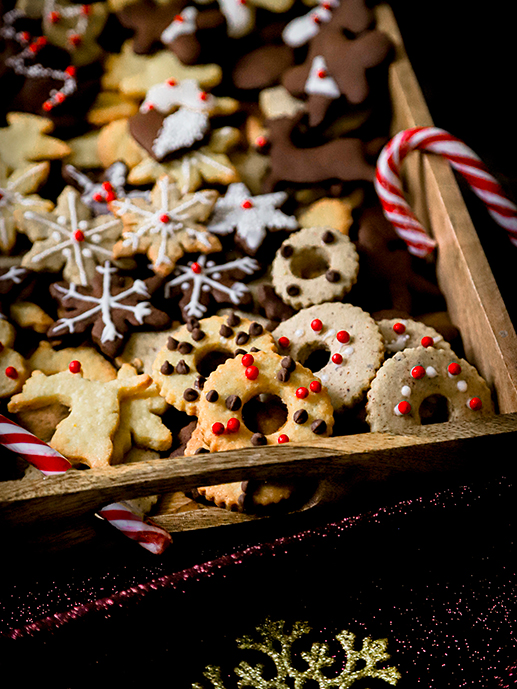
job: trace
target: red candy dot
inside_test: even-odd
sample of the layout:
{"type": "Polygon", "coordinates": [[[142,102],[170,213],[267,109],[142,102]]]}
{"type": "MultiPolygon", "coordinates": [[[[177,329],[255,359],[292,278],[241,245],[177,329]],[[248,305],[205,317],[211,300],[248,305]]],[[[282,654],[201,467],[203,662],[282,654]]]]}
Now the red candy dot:
{"type": "Polygon", "coordinates": [[[259,373],[259,370],[257,366],[252,365],[252,366],[247,367],[245,373],[246,377],[250,380],[254,380],[258,377],[259,373]]]}
{"type": "Polygon", "coordinates": [[[448,373],[453,376],[459,375],[461,372],[461,367],[458,363],[454,362],[452,362],[448,367],[448,373]]]}
{"type": "Polygon", "coordinates": [[[243,201],[241,205],[242,208],[245,209],[249,209],[253,207],[253,203],[248,199],[244,201],[243,201]]]}
{"type": "Polygon", "coordinates": [[[162,223],[168,223],[170,219],[168,215],[169,214],[162,214],[159,219],[162,223]]]}
{"type": "Polygon", "coordinates": [[[12,366],[8,366],[5,370],[5,374],[8,378],[13,379],[13,380],[18,378],[18,373],[16,369],[12,366]]]}
{"type": "Polygon", "coordinates": [[[410,413],[411,411],[411,407],[410,403],[406,401],[402,401],[397,405],[397,409],[400,414],[402,415],[406,415],[410,413]]]}
{"type": "Polygon", "coordinates": [[[290,346],[290,340],[286,337],[280,337],[278,341],[278,342],[282,348],[286,348],[290,346]]]}
{"type": "Polygon", "coordinates": [[[58,12],[54,11],[53,11],[49,13],[48,18],[51,23],[54,24],[58,23],[60,20],[61,16],[58,12]]]}
{"type": "Polygon", "coordinates": [[[336,336],[337,339],[340,343],[345,344],[343,343],[348,343],[350,339],[350,335],[347,331],[343,330],[344,331],[339,331],[336,336]]]}
{"type": "Polygon", "coordinates": [[[74,232],[74,239],[79,242],[85,241],[84,240],[84,233],[80,230],[78,230],[74,232]]]}
{"type": "Polygon", "coordinates": [[[283,444],[289,442],[290,439],[289,438],[286,434],[282,434],[278,436],[278,442],[279,444],[283,444]]]}
{"type": "Polygon", "coordinates": [[[177,85],[177,81],[176,80],[171,78],[167,80],[167,85],[173,87],[177,85]]]}
{"type": "Polygon", "coordinates": [[[334,353],[331,358],[333,363],[338,365],[342,363],[343,359],[342,355],[338,353],[334,353]]]}
{"type": "Polygon", "coordinates": [[[107,192],[105,198],[107,202],[109,202],[114,200],[117,198],[115,192],[113,191],[109,191],[111,192],[107,192]]]}
{"type": "Polygon", "coordinates": [[[227,425],[227,432],[231,433],[235,433],[239,431],[240,426],[240,422],[239,419],[233,417],[228,420],[227,425]]]}
{"type": "Polygon", "coordinates": [[[213,434],[217,435],[221,435],[223,434],[225,429],[223,424],[219,422],[217,422],[212,425],[212,430],[213,434]]]}
{"type": "Polygon", "coordinates": [[[309,393],[308,389],[304,387],[301,387],[297,389],[295,394],[297,398],[303,399],[307,397],[309,393]]]}
{"type": "Polygon", "coordinates": [[[473,397],[468,401],[467,405],[471,410],[476,411],[480,410],[482,407],[482,403],[481,399],[477,397],[473,397]]]}
{"type": "Polygon", "coordinates": [[[260,148],[262,148],[266,146],[268,142],[267,138],[264,136],[259,136],[255,141],[255,145],[260,148]]]}
{"type": "Polygon", "coordinates": [[[175,22],[183,23],[184,22],[184,18],[179,14],[175,16],[174,19],[175,22]]]}
{"type": "Polygon", "coordinates": [[[326,78],[327,74],[326,70],[320,69],[317,73],[318,78],[322,79],[326,78]]]}
{"type": "Polygon", "coordinates": [[[426,347],[426,348],[434,345],[434,341],[432,337],[428,336],[426,336],[422,338],[421,343],[422,346],[426,347]]]}
{"type": "Polygon", "coordinates": [[[402,323],[398,322],[393,325],[393,329],[396,334],[403,334],[406,330],[406,326],[402,323]]]}
{"type": "Polygon", "coordinates": [[[254,361],[254,357],[250,354],[246,354],[242,356],[242,360],[241,361],[244,367],[250,367],[253,365],[254,361]]]}
{"type": "Polygon", "coordinates": [[[311,382],[309,387],[312,392],[317,393],[321,392],[322,387],[320,382],[315,380],[311,382]]]}
{"type": "Polygon", "coordinates": [[[323,326],[322,321],[319,319],[314,319],[311,323],[311,327],[314,331],[318,332],[321,331],[321,330],[323,326]]]}
{"type": "Polygon", "coordinates": [[[71,78],[76,76],[76,70],[75,66],[68,66],[65,70],[66,75],[71,78]]]}
{"type": "Polygon", "coordinates": [[[191,266],[191,268],[194,273],[199,274],[202,272],[202,268],[200,264],[196,262],[193,262],[191,266]]]}
{"type": "Polygon", "coordinates": [[[420,365],[414,367],[411,371],[411,376],[416,379],[420,379],[424,377],[426,373],[424,367],[420,365]]]}
{"type": "Polygon", "coordinates": [[[75,374],[80,372],[81,370],[81,364],[78,360],[74,360],[70,362],[69,366],[69,370],[70,372],[75,374]]]}
{"type": "Polygon", "coordinates": [[[92,196],[93,200],[97,202],[101,202],[104,200],[102,195],[99,191],[92,196]]]}

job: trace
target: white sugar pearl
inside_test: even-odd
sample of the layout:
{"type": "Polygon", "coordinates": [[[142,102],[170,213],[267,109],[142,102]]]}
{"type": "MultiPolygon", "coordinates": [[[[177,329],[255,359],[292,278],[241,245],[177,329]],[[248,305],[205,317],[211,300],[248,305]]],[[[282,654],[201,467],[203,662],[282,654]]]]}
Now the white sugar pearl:
{"type": "Polygon", "coordinates": [[[426,368],[426,375],[431,378],[433,378],[437,376],[438,375],[436,369],[434,369],[434,368],[430,366],[426,368]]]}
{"type": "Polygon", "coordinates": [[[297,329],[294,334],[296,338],[297,337],[303,337],[304,333],[304,330],[302,329],[297,329]]]}
{"type": "Polygon", "coordinates": [[[461,392],[466,392],[466,391],[468,387],[467,382],[463,380],[461,380],[457,382],[457,389],[461,392]]]}
{"type": "Polygon", "coordinates": [[[88,248],[84,248],[81,253],[86,258],[91,258],[92,256],[92,251],[88,248]]]}
{"type": "Polygon", "coordinates": [[[88,229],[88,222],[85,220],[81,220],[83,221],[78,222],[78,229],[83,230],[83,231],[88,229]]]}
{"type": "Polygon", "coordinates": [[[215,266],[215,261],[211,260],[209,262],[208,260],[206,264],[207,268],[209,268],[215,266]]]}
{"type": "Polygon", "coordinates": [[[181,284],[181,289],[186,291],[187,290],[189,289],[190,285],[188,282],[185,282],[181,284]]]}
{"type": "Polygon", "coordinates": [[[209,292],[211,289],[210,285],[204,284],[203,284],[201,288],[203,292],[209,292]]]}
{"type": "Polygon", "coordinates": [[[349,357],[350,356],[355,352],[354,347],[350,346],[349,346],[344,350],[344,354],[349,357]]]}
{"type": "Polygon", "coordinates": [[[57,217],[57,223],[61,225],[66,225],[67,221],[67,218],[64,216],[62,215],[57,217]]]}
{"type": "Polygon", "coordinates": [[[72,254],[71,250],[68,248],[64,248],[62,251],[63,256],[69,258],[72,254]]]}
{"type": "Polygon", "coordinates": [[[92,242],[97,244],[101,242],[101,237],[98,233],[95,234],[91,236],[91,240],[92,242]]]}
{"type": "Polygon", "coordinates": [[[216,280],[220,280],[222,276],[220,272],[214,272],[212,275],[213,279],[216,280]]]}
{"type": "Polygon", "coordinates": [[[411,394],[411,388],[408,386],[403,386],[401,390],[401,394],[405,397],[409,397],[411,394]]]}
{"type": "Polygon", "coordinates": [[[61,240],[61,234],[56,230],[57,231],[53,231],[51,235],[52,239],[57,242],[61,240]]]}

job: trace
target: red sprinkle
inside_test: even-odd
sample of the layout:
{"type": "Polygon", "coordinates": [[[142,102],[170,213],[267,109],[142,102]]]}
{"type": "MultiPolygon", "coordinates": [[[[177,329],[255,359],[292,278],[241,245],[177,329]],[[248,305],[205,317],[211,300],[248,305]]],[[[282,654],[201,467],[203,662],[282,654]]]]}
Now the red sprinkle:
{"type": "Polygon", "coordinates": [[[395,333],[400,335],[401,334],[405,333],[406,329],[406,326],[402,323],[398,322],[393,325],[393,329],[395,333]]]}
{"type": "Polygon", "coordinates": [[[290,340],[286,337],[280,337],[278,341],[278,342],[282,348],[286,348],[290,346],[290,340]]]}
{"type": "Polygon", "coordinates": [[[297,389],[295,394],[297,398],[303,399],[307,397],[309,393],[308,389],[304,387],[301,387],[297,389]]]}
{"type": "Polygon", "coordinates": [[[191,266],[191,268],[194,273],[199,274],[202,272],[202,268],[200,264],[196,262],[193,262],[191,266]]]}
{"type": "Polygon", "coordinates": [[[12,366],[8,366],[5,370],[5,375],[9,378],[13,379],[13,380],[18,378],[18,373],[16,369],[12,366]]]}
{"type": "Polygon", "coordinates": [[[314,331],[318,332],[321,331],[321,330],[323,326],[322,321],[319,319],[314,319],[311,323],[311,327],[314,331]]]}
{"type": "Polygon", "coordinates": [[[348,332],[344,330],[342,330],[337,333],[336,337],[339,342],[343,344],[349,342],[350,338],[350,336],[348,332]]]}
{"type": "Polygon", "coordinates": [[[482,403],[481,399],[477,397],[474,397],[469,400],[467,404],[470,409],[474,411],[479,411],[482,407],[482,403]]]}
{"type": "Polygon", "coordinates": [[[168,215],[168,214],[165,213],[161,215],[159,219],[162,223],[168,223],[170,219],[168,215]]]}
{"type": "Polygon", "coordinates": [[[233,417],[228,420],[226,430],[230,433],[234,433],[238,432],[240,427],[240,423],[239,419],[233,417]]]}
{"type": "Polygon", "coordinates": [[[74,239],[79,242],[85,241],[84,240],[84,233],[80,230],[76,230],[74,233],[74,239]]]}
{"type": "Polygon", "coordinates": [[[416,379],[420,379],[424,377],[426,374],[424,367],[420,365],[414,367],[411,371],[411,376],[416,379]]]}
{"type": "Polygon", "coordinates": [[[69,366],[69,370],[70,372],[75,374],[80,372],[81,370],[81,364],[78,360],[74,360],[70,362],[69,366]]]}
{"type": "Polygon", "coordinates": [[[258,377],[259,373],[259,370],[257,366],[253,365],[252,366],[248,366],[245,371],[245,373],[246,377],[250,380],[254,380],[258,377]]]}
{"type": "Polygon", "coordinates": [[[245,209],[249,209],[253,207],[253,202],[252,204],[251,200],[247,199],[248,200],[243,201],[241,205],[242,208],[245,209]]]}
{"type": "Polygon", "coordinates": [[[278,436],[278,442],[279,444],[283,444],[289,442],[290,439],[289,438],[286,434],[282,434],[278,436]]]}
{"type": "Polygon", "coordinates": [[[397,406],[398,412],[403,415],[408,415],[411,411],[411,407],[410,403],[406,401],[401,401],[397,406]]]}
{"type": "Polygon", "coordinates": [[[432,337],[428,336],[426,336],[422,338],[421,343],[422,346],[426,347],[426,348],[434,345],[434,341],[432,337]]]}
{"type": "Polygon", "coordinates": [[[460,374],[461,372],[461,367],[458,363],[454,362],[452,362],[448,367],[448,373],[451,375],[455,376],[460,374]]]}
{"type": "Polygon", "coordinates": [[[312,392],[317,393],[321,392],[322,386],[320,382],[315,380],[311,382],[309,387],[312,392]]]}
{"type": "Polygon", "coordinates": [[[53,105],[52,101],[48,100],[42,104],[42,109],[47,112],[53,109],[54,105],[53,105]]]}
{"type": "Polygon", "coordinates": [[[243,366],[248,367],[252,366],[254,363],[254,357],[250,354],[244,354],[242,357],[241,361],[243,366]]]}
{"type": "Polygon", "coordinates": [[[96,192],[92,197],[94,201],[98,202],[102,202],[104,199],[101,193],[100,192],[96,192]]]}
{"type": "Polygon", "coordinates": [[[342,363],[343,359],[342,355],[338,353],[334,353],[331,358],[333,363],[338,365],[342,363]]]}
{"type": "Polygon", "coordinates": [[[221,435],[223,434],[225,429],[223,424],[219,422],[215,422],[212,426],[212,430],[213,434],[217,435],[221,435]]]}

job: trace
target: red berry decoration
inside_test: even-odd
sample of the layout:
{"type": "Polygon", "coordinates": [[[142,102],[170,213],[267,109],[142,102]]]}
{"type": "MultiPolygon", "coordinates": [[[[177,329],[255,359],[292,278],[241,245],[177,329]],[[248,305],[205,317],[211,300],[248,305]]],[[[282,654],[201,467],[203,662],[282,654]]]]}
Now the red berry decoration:
{"type": "Polygon", "coordinates": [[[65,70],[66,75],[71,78],[75,77],[76,75],[76,70],[75,66],[68,66],[65,70]]]}
{"type": "Polygon", "coordinates": [[[406,415],[410,413],[411,411],[411,407],[410,403],[406,401],[402,401],[397,405],[397,409],[400,414],[402,415],[406,415]]]}
{"type": "Polygon", "coordinates": [[[243,366],[250,367],[253,365],[254,361],[254,357],[250,354],[246,354],[242,356],[242,360],[241,361],[243,365],[243,366]]]}
{"type": "Polygon", "coordinates": [[[434,341],[432,337],[428,336],[424,336],[421,341],[421,345],[427,348],[428,347],[430,347],[434,345],[434,341]]]}
{"type": "Polygon", "coordinates": [[[219,422],[215,422],[212,426],[212,431],[214,435],[221,435],[223,434],[225,429],[223,424],[219,422]]]}
{"type": "Polygon", "coordinates": [[[5,375],[9,378],[14,380],[18,378],[18,373],[16,369],[12,366],[8,366],[5,370],[5,375]]]}
{"type": "Polygon", "coordinates": [[[78,360],[74,360],[70,362],[69,367],[69,371],[72,373],[76,374],[80,372],[81,370],[81,364],[78,360]]]}
{"type": "Polygon", "coordinates": [[[320,69],[317,73],[318,78],[322,79],[326,78],[327,74],[326,70],[320,69]]]}
{"type": "Polygon", "coordinates": [[[259,373],[259,370],[257,366],[253,365],[247,367],[245,373],[246,377],[250,380],[254,380],[258,377],[259,373]]]}
{"type": "Polygon", "coordinates": [[[199,274],[202,272],[202,268],[200,264],[196,262],[193,262],[191,266],[191,268],[194,273],[199,274]]]}
{"type": "Polygon", "coordinates": [[[320,382],[315,380],[311,382],[309,387],[312,392],[317,393],[321,392],[322,386],[320,382]]]}
{"type": "Polygon", "coordinates": [[[343,362],[343,358],[341,354],[337,353],[336,353],[332,355],[331,359],[333,363],[338,365],[342,363],[343,362]]]}
{"type": "Polygon", "coordinates": [[[247,199],[248,200],[243,201],[241,205],[242,208],[245,209],[249,209],[253,207],[253,202],[252,204],[251,200],[247,199]]]}
{"type": "Polygon", "coordinates": [[[168,215],[168,214],[165,213],[161,215],[160,218],[159,218],[162,223],[168,223],[170,219],[168,215]]]}
{"type": "Polygon", "coordinates": [[[297,389],[295,394],[297,398],[303,399],[307,397],[309,393],[308,389],[304,387],[301,387],[297,389]]]}
{"type": "Polygon", "coordinates": [[[101,202],[104,200],[102,195],[100,192],[96,192],[93,196],[93,200],[100,203],[101,202]]]}
{"type": "Polygon", "coordinates": [[[413,367],[411,371],[411,376],[416,379],[420,379],[424,377],[426,373],[424,367],[420,365],[413,367]]]}
{"type": "Polygon", "coordinates": [[[322,321],[319,319],[314,319],[311,323],[311,327],[314,331],[318,332],[321,331],[321,330],[323,326],[322,321]]]}
{"type": "Polygon", "coordinates": [[[458,363],[454,362],[452,362],[448,367],[448,373],[453,376],[459,375],[461,372],[461,367],[458,363]]]}
{"type": "Polygon", "coordinates": [[[233,417],[228,420],[226,430],[230,433],[234,433],[238,432],[240,427],[240,423],[239,419],[233,417]]]}
{"type": "Polygon", "coordinates": [[[264,148],[268,143],[268,139],[264,136],[258,136],[255,141],[255,145],[259,148],[264,148]]]}
{"type": "Polygon", "coordinates": [[[290,439],[289,438],[286,434],[282,434],[278,436],[278,442],[279,444],[283,444],[289,442],[290,439]]]}
{"type": "Polygon", "coordinates": [[[400,335],[401,334],[405,333],[406,329],[406,326],[402,323],[398,322],[393,325],[393,329],[395,333],[400,335]]]}
{"type": "Polygon", "coordinates": [[[279,345],[284,349],[290,346],[290,340],[286,337],[280,337],[278,341],[279,345]]]}
{"type": "Polygon", "coordinates": [[[471,410],[476,411],[480,410],[482,407],[482,403],[481,399],[477,397],[473,397],[468,401],[467,405],[471,410]]]}
{"type": "Polygon", "coordinates": [[[74,238],[76,241],[81,242],[85,240],[84,233],[80,230],[76,230],[74,233],[74,238]]]}
{"type": "Polygon", "coordinates": [[[175,79],[171,78],[167,80],[167,85],[173,87],[177,85],[177,81],[175,79]]]}
{"type": "Polygon", "coordinates": [[[336,339],[342,344],[348,343],[350,339],[350,336],[348,332],[344,330],[337,332],[336,339]]]}

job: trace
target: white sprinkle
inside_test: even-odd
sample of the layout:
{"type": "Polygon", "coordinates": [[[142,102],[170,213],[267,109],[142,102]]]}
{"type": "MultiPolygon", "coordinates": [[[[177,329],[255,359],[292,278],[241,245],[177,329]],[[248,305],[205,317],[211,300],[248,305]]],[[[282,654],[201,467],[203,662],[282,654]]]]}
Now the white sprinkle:
{"type": "Polygon", "coordinates": [[[426,368],[426,374],[428,377],[433,378],[437,376],[438,375],[436,370],[432,367],[430,366],[426,368]]]}
{"type": "Polygon", "coordinates": [[[81,253],[86,258],[91,258],[92,256],[92,251],[88,248],[84,248],[81,253]]]}
{"type": "Polygon", "coordinates": [[[61,237],[61,235],[57,230],[53,232],[52,232],[51,236],[53,240],[57,242],[60,241],[61,237]]]}
{"type": "Polygon", "coordinates": [[[68,259],[72,254],[70,248],[64,248],[62,251],[63,256],[67,257],[68,259]]]}
{"type": "Polygon", "coordinates": [[[205,284],[203,284],[201,288],[203,292],[208,292],[212,289],[211,288],[209,285],[205,284]]]}
{"type": "Polygon", "coordinates": [[[185,282],[181,284],[181,289],[186,291],[187,290],[188,290],[190,285],[189,284],[188,282],[185,282]]]}
{"type": "Polygon", "coordinates": [[[466,391],[468,387],[467,383],[465,380],[461,380],[457,382],[457,389],[461,392],[466,392],[466,391]]]}
{"type": "Polygon", "coordinates": [[[294,334],[296,338],[297,337],[302,337],[305,333],[303,329],[297,329],[294,334]]]}
{"type": "Polygon", "coordinates": [[[354,347],[350,346],[349,346],[344,350],[344,354],[349,357],[350,356],[355,352],[354,347]]]}
{"type": "Polygon", "coordinates": [[[334,329],[329,329],[327,333],[325,334],[324,339],[326,339],[331,338],[335,336],[336,332],[334,329]]]}
{"type": "Polygon", "coordinates": [[[85,220],[81,220],[83,221],[79,221],[77,227],[81,230],[87,230],[88,228],[88,222],[85,220]]]}
{"type": "Polygon", "coordinates": [[[94,243],[100,243],[101,241],[101,236],[97,233],[91,236],[91,241],[94,243]]]}
{"type": "Polygon", "coordinates": [[[401,394],[405,397],[409,397],[411,394],[411,389],[409,386],[405,385],[406,386],[403,386],[401,390],[401,394]]]}
{"type": "Polygon", "coordinates": [[[57,217],[57,223],[61,225],[66,225],[67,221],[67,219],[66,217],[61,215],[57,217]]]}

